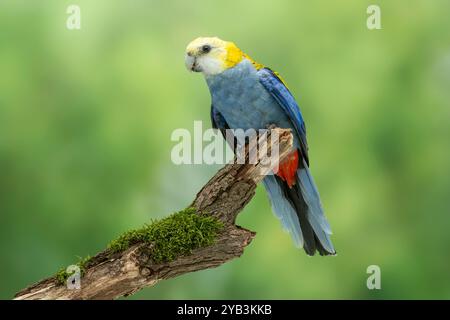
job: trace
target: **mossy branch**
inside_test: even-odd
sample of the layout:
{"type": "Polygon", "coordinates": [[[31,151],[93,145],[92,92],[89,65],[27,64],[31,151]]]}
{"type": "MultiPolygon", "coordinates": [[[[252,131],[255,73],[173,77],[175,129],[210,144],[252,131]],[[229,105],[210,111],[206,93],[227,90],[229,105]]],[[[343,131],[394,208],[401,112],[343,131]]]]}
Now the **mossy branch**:
{"type": "MultiPolygon", "coordinates": [[[[254,196],[256,185],[279,163],[273,163],[269,166],[258,159],[256,164],[242,164],[230,163],[220,170],[201,190],[189,208],[158,221],[154,221],[138,229],[125,232],[118,239],[111,241],[108,248],[94,256],[82,259],[78,262],[82,277],[80,289],[69,289],[65,284],[70,275],[63,269],[54,276],[43,280],[17,293],[14,299],[25,300],[48,299],[113,299],[132,294],[146,286],[151,286],[162,280],[198,270],[216,267],[228,261],[241,256],[244,249],[254,237],[255,233],[235,225],[235,221],[238,214],[254,196]]],[[[292,149],[292,137],[290,130],[275,128],[279,140],[270,139],[271,132],[269,131],[257,138],[259,143],[250,143],[251,148],[246,153],[246,159],[257,147],[270,153],[275,145],[279,151],[278,161],[282,161],[292,149]]]]}

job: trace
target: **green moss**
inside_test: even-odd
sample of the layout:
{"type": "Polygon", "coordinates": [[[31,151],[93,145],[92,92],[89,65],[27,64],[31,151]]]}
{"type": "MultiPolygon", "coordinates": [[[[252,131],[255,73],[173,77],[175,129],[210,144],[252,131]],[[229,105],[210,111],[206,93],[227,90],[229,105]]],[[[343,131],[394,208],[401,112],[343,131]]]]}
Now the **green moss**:
{"type": "MultiPolygon", "coordinates": [[[[168,262],[173,260],[180,255],[187,255],[194,249],[207,246],[213,244],[219,231],[223,228],[223,224],[215,218],[207,215],[197,214],[196,210],[192,208],[188,208],[160,220],[154,220],[149,224],[144,225],[142,228],[131,230],[126,232],[111,242],[108,246],[110,253],[116,253],[124,251],[134,244],[142,242],[152,244],[151,259],[157,263],[168,262]]],[[[64,285],[68,278],[74,273],[69,273],[63,268],[56,273],[55,277],[58,284],[64,285]]],[[[80,268],[81,275],[83,277],[92,258],[88,256],[87,258],[80,259],[76,265],[80,268]]]]}
{"type": "MultiPolygon", "coordinates": [[[[57,282],[62,285],[66,283],[67,280],[74,272],[71,273],[67,272],[65,268],[61,268],[56,274],[55,277],[57,282]]],[[[87,268],[88,263],[91,261],[91,258],[92,257],[88,256],[84,258],[79,258],[79,260],[76,264],[80,269],[81,276],[84,276],[85,273],[87,268]]]]}
{"type": "Polygon", "coordinates": [[[127,249],[132,245],[141,242],[151,243],[153,245],[151,253],[152,260],[157,263],[172,261],[178,256],[188,254],[194,249],[206,246],[213,244],[217,234],[222,229],[223,224],[215,218],[205,215],[197,214],[194,208],[189,208],[173,214],[163,219],[154,221],[141,228],[126,232],[109,244],[109,249],[113,252],[120,252],[127,249]]]}

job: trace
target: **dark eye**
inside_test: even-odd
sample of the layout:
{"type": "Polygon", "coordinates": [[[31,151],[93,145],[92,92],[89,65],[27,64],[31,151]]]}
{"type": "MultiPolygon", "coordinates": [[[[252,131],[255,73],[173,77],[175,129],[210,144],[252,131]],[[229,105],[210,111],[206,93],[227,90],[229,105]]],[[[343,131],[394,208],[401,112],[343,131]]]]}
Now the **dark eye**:
{"type": "Polygon", "coordinates": [[[211,46],[209,45],[203,45],[201,49],[203,54],[209,53],[211,50],[211,46]]]}

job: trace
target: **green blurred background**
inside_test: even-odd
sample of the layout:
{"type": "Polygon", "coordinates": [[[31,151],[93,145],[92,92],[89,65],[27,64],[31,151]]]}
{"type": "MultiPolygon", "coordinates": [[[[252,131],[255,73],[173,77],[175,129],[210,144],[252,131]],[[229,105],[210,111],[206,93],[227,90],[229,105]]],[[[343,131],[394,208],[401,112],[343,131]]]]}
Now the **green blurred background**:
{"type": "Polygon", "coordinates": [[[237,223],[259,233],[242,257],[221,267],[175,278],[139,292],[131,298],[206,298],[334,299],[351,298],[450,298],[450,18],[450,2],[445,0],[261,1],[183,1],[109,0],[39,1],[1,0],[0,11],[0,298],[9,299],[20,289],[89,254],[93,255],[121,232],[185,207],[219,167],[206,165],[176,166],[170,162],[171,132],[178,127],[192,129],[194,120],[203,120],[208,127],[210,97],[202,76],[184,70],[184,48],[196,36],[216,35],[235,42],[254,59],[280,72],[297,98],[307,123],[312,168],[331,225],[338,257],[309,257],[294,247],[272,212],[262,187],[240,216],[237,223]],[[382,31],[366,29],[367,5],[377,3],[382,9],[382,31]],[[373,264],[381,266],[382,290],[368,291],[366,268],[373,264]],[[67,5],[78,4],[81,8],[81,30],[66,30],[67,5]]]}

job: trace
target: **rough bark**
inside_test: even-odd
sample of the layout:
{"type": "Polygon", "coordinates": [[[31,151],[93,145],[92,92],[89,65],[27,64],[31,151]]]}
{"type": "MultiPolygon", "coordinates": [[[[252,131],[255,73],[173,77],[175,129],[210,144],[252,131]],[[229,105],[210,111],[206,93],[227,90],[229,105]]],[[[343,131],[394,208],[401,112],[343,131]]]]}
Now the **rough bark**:
{"type": "MultiPolygon", "coordinates": [[[[152,245],[147,243],[139,243],[120,253],[111,253],[108,249],[99,253],[90,260],[81,281],[81,289],[69,289],[65,286],[58,283],[55,277],[48,278],[26,288],[16,294],[15,299],[22,300],[51,299],[113,299],[131,294],[145,287],[153,285],[162,280],[198,270],[216,267],[230,260],[241,256],[245,247],[251,242],[256,233],[235,225],[236,216],[254,196],[257,183],[265,177],[278,162],[273,162],[269,165],[264,163],[258,158],[256,163],[250,164],[248,160],[243,164],[230,163],[220,170],[200,191],[191,205],[199,212],[210,214],[223,222],[224,226],[213,245],[195,250],[189,255],[181,256],[170,262],[166,263],[155,264],[150,258],[152,245]]],[[[270,153],[274,148],[278,148],[279,154],[278,161],[282,161],[292,148],[292,137],[290,130],[275,128],[254,139],[258,139],[258,143],[250,143],[246,155],[246,160],[257,145],[259,150],[266,150],[270,153]],[[277,133],[279,139],[269,139],[277,133]]]]}

